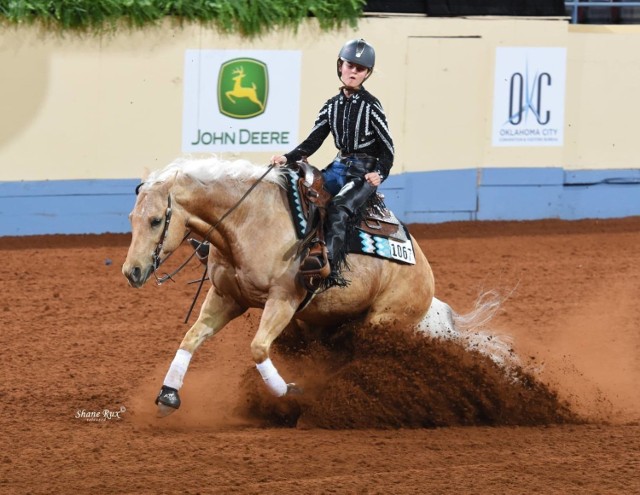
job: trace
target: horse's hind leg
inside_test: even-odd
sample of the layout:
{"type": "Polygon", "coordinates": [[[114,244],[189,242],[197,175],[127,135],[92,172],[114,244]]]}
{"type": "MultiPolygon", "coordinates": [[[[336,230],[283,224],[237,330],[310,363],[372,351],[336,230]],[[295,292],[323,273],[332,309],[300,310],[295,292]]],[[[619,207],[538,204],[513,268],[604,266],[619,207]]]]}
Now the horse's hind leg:
{"type": "MultiPolygon", "coordinates": [[[[387,286],[379,292],[371,307],[364,323],[373,326],[391,326],[399,328],[406,328],[415,327],[422,319],[429,309],[435,290],[434,276],[430,266],[424,255],[420,250],[415,250],[416,262],[415,266],[394,264],[387,264],[387,286]]],[[[418,245],[414,239],[414,245],[418,245]]]]}
{"type": "Polygon", "coordinates": [[[201,308],[199,316],[196,322],[186,333],[163,381],[163,385],[156,399],[159,416],[166,416],[180,407],[180,400],[178,391],[182,386],[184,378],[192,356],[198,347],[206,340],[217,333],[231,320],[242,314],[246,310],[228,297],[222,296],[216,292],[215,287],[211,287],[201,308]]]}

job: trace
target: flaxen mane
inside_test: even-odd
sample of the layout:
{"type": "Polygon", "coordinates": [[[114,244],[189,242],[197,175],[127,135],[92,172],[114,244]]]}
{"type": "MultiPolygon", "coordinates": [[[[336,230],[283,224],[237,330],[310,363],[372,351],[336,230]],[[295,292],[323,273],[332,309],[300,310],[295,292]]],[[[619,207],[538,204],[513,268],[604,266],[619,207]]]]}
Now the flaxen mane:
{"type": "MultiPolygon", "coordinates": [[[[222,160],[215,156],[204,158],[181,157],[173,161],[163,169],[152,172],[144,183],[149,185],[163,181],[179,173],[184,173],[204,184],[223,179],[231,179],[240,182],[256,181],[261,178],[266,171],[266,166],[252,164],[250,161],[240,159],[232,161],[222,160]]],[[[275,168],[261,180],[274,183],[284,187],[286,182],[280,169],[275,168]]]]}

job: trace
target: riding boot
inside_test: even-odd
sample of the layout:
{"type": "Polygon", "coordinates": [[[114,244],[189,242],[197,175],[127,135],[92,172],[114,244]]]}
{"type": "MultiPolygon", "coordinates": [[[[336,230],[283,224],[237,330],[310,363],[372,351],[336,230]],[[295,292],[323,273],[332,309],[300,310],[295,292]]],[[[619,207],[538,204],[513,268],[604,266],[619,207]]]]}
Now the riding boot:
{"type": "Polygon", "coordinates": [[[328,226],[325,239],[327,251],[327,255],[331,269],[329,277],[335,285],[346,286],[348,283],[341,274],[343,268],[346,264],[346,234],[348,223],[352,215],[349,209],[342,205],[331,204],[328,210],[327,220],[328,226]]]}
{"type": "Polygon", "coordinates": [[[351,215],[347,209],[340,207],[330,207],[328,213],[328,228],[326,234],[325,241],[327,248],[328,258],[334,262],[344,261],[345,256],[344,249],[347,225],[351,215]]]}
{"type": "Polygon", "coordinates": [[[374,186],[370,185],[363,177],[353,176],[332,200],[327,210],[327,223],[328,227],[325,239],[331,267],[330,277],[336,280],[335,285],[346,286],[349,282],[342,277],[341,273],[346,264],[347,250],[347,234],[350,224],[355,221],[357,214],[376,190],[374,186]]]}

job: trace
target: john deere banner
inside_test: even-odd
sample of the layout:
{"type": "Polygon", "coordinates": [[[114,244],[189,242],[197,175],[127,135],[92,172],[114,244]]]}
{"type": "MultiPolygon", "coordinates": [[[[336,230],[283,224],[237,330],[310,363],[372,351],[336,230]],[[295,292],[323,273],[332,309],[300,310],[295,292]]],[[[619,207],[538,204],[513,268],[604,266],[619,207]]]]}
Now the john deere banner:
{"type": "Polygon", "coordinates": [[[183,126],[182,151],[189,152],[258,151],[287,151],[297,143],[300,83],[300,51],[187,50],[185,56],[183,126]]]}
{"type": "Polygon", "coordinates": [[[493,146],[563,146],[563,141],[566,70],[566,47],[497,47],[496,52],[495,79],[494,81],[493,146]]]}

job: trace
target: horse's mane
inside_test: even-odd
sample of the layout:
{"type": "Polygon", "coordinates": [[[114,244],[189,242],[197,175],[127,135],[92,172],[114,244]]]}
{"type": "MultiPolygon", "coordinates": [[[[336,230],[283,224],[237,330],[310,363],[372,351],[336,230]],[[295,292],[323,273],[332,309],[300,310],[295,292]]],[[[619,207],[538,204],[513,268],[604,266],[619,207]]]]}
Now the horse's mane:
{"type": "MultiPolygon", "coordinates": [[[[179,173],[183,173],[203,183],[208,183],[224,179],[230,179],[240,182],[252,180],[257,180],[264,175],[267,170],[267,166],[254,164],[244,159],[239,159],[231,161],[223,160],[214,155],[204,158],[182,157],[178,158],[163,168],[150,173],[144,182],[145,187],[164,181],[179,173]]],[[[285,179],[279,168],[275,168],[261,180],[274,183],[284,187],[285,179]]]]}

